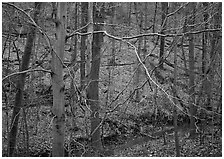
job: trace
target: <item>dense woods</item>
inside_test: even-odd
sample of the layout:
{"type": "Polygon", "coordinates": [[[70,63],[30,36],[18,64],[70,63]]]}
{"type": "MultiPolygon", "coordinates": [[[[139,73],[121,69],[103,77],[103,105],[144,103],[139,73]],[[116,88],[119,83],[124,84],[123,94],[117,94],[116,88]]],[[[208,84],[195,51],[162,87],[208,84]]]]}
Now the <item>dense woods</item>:
{"type": "Polygon", "coordinates": [[[139,156],[161,157],[180,156],[222,156],[222,2],[216,2],[85,2],[2,2],[2,156],[12,156],[73,157],[114,156],[118,157],[139,156]]]}

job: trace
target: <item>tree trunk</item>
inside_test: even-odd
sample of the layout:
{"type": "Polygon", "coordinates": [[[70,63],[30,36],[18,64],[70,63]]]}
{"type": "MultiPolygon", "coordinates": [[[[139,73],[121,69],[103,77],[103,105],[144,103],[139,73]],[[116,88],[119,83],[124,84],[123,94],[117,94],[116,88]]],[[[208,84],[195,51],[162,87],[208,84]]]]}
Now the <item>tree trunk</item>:
{"type": "MultiPolygon", "coordinates": [[[[113,83],[114,72],[114,68],[116,64],[115,54],[116,50],[116,47],[115,42],[117,42],[113,39],[111,39],[112,43],[111,48],[111,53],[110,57],[111,56],[108,62],[108,89],[106,97],[106,105],[108,105],[108,101],[109,102],[113,99],[114,89],[115,89],[113,83]]],[[[112,2],[110,3],[111,11],[111,18],[109,19],[109,23],[112,24],[116,23],[116,9],[113,7],[117,4],[112,2]]],[[[114,35],[116,31],[116,26],[111,26],[109,31],[110,31],[111,36],[112,35],[114,35]]]]}
{"type": "MultiPolygon", "coordinates": [[[[207,85],[211,86],[207,88],[206,89],[205,91],[207,95],[207,100],[206,105],[207,109],[211,111],[213,109],[211,105],[212,102],[213,104],[212,97],[212,90],[214,78],[216,62],[215,63],[216,50],[222,50],[221,46],[220,49],[216,49],[220,39],[221,40],[223,39],[219,37],[221,34],[221,32],[214,32],[212,38],[211,43],[210,58],[211,66],[210,64],[210,68],[209,72],[207,69],[207,71],[209,74],[207,82],[207,85]]],[[[221,28],[222,26],[222,3],[217,3],[217,10],[213,11],[215,12],[214,18],[214,22],[213,27],[214,29],[221,28]]]]}
{"type": "MultiPolygon", "coordinates": [[[[176,157],[180,157],[180,149],[178,136],[178,132],[177,117],[177,109],[176,104],[177,106],[177,102],[176,98],[172,99],[174,100],[174,104],[175,104],[173,108],[174,124],[174,133],[175,143],[176,153],[176,157]]],[[[176,97],[177,91],[177,83],[176,85],[177,81],[177,48],[176,48],[177,46],[176,45],[177,37],[175,37],[174,48],[174,81],[173,86],[174,84],[173,92],[173,96],[176,97]]]]}
{"type": "MultiPolygon", "coordinates": [[[[70,109],[72,116],[69,118],[70,122],[70,130],[74,130],[77,126],[76,122],[75,115],[77,111],[77,98],[78,98],[76,93],[76,89],[74,85],[75,75],[76,70],[77,72],[77,66],[76,68],[77,62],[77,50],[78,46],[77,41],[77,36],[73,36],[71,42],[72,53],[71,58],[71,64],[73,67],[71,71],[72,78],[70,88],[70,109]]],[[[75,2],[75,7],[73,11],[73,14],[71,14],[71,18],[75,19],[73,20],[75,21],[71,20],[71,25],[74,25],[74,30],[77,30],[78,26],[78,16],[79,18],[78,11],[78,2],[75,2]],[[74,17],[73,15],[74,13],[74,17]]],[[[73,148],[72,147],[72,138],[74,131],[69,131],[69,135],[68,152],[68,157],[71,157],[71,153],[73,148]]]]}
{"type": "MultiPolygon", "coordinates": [[[[73,36],[72,38],[72,42],[70,47],[72,52],[71,59],[71,66],[73,66],[73,68],[71,72],[72,77],[71,86],[71,96],[72,106],[74,106],[74,101],[76,96],[75,94],[75,90],[74,83],[75,73],[77,70],[75,66],[76,66],[77,58],[77,36],[73,36]]],[[[75,3],[74,13],[75,17],[74,15],[74,21],[70,22],[73,23],[70,25],[74,25],[74,30],[77,30],[78,20],[78,2],[75,3]]],[[[72,17],[73,19],[73,16],[72,17]]]]}
{"type": "MultiPolygon", "coordinates": [[[[147,4],[149,3],[144,3],[145,7],[144,8],[144,29],[145,29],[144,33],[147,33],[147,29],[146,28],[148,27],[148,23],[147,22],[148,18],[147,13],[148,13],[148,9],[147,4]]],[[[147,36],[144,37],[143,53],[143,58],[144,60],[147,54],[147,36]]]]}
{"type": "MultiPolygon", "coordinates": [[[[81,52],[80,50],[81,58],[80,71],[80,75],[81,91],[84,88],[85,82],[84,83],[85,77],[85,70],[86,54],[86,36],[81,36],[81,52]]],[[[87,24],[88,18],[88,2],[82,2],[81,5],[81,27],[85,26],[87,24]]],[[[83,33],[87,32],[87,28],[85,28],[83,29],[82,30],[83,33]]]]}
{"type": "Polygon", "coordinates": [[[128,23],[129,27],[131,23],[131,18],[132,12],[131,14],[132,10],[132,2],[128,2],[127,4],[128,12],[128,23]]]}
{"type": "MultiPolygon", "coordinates": [[[[26,73],[22,73],[24,74],[20,74],[19,79],[16,86],[17,92],[16,91],[15,101],[15,105],[13,109],[13,112],[11,122],[11,126],[9,134],[8,152],[8,156],[14,156],[14,151],[16,144],[16,139],[17,135],[19,118],[20,114],[20,111],[22,107],[23,96],[23,92],[25,83],[26,73]]],[[[22,63],[20,69],[20,71],[24,71],[27,70],[29,65],[30,59],[32,52],[33,44],[35,39],[36,33],[36,28],[31,25],[30,24],[29,33],[27,37],[26,44],[24,51],[24,54],[22,58],[22,63]]],[[[34,15],[34,20],[37,24],[38,18],[38,14],[40,13],[40,9],[41,3],[36,2],[35,4],[34,15]]]]}
{"type": "MultiPolygon", "coordinates": [[[[88,90],[87,98],[91,108],[91,136],[92,148],[95,150],[102,150],[102,145],[100,135],[100,129],[101,131],[99,124],[100,124],[99,111],[100,107],[99,102],[99,85],[98,87],[99,79],[100,59],[101,43],[102,45],[103,39],[103,34],[101,33],[96,33],[98,34],[93,34],[92,49],[92,61],[90,75],[90,82],[88,90]]],[[[103,17],[102,12],[100,12],[97,8],[95,3],[94,2],[93,9],[93,22],[95,23],[100,22],[98,23],[103,23],[103,17]]],[[[94,31],[98,31],[101,29],[100,25],[94,24],[94,31]]],[[[100,8],[103,9],[103,8],[104,7],[100,8]]]]}
{"type": "MultiPolygon", "coordinates": [[[[206,89],[207,78],[204,77],[206,77],[207,61],[208,63],[207,57],[207,53],[208,33],[206,32],[204,33],[202,33],[202,65],[201,69],[202,73],[201,77],[202,82],[198,95],[196,105],[200,105],[200,107],[203,107],[204,103],[205,102],[199,102],[204,98],[201,98],[203,94],[203,90],[207,90],[206,89]],[[203,104],[200,104],[201,103],[203,104]]],[[[208,29],[208,21],[209,15],[207,11],[209,3],[208,2],[204,2],[202,3],[205,10],[203,14],[204,27],[205,30],[208,29]]],[[[204,142],[204,134],[205,122],[207,121],[202,120],[201,126],[200,137],[200,144],[201,146],[204,142]]],[[[205,117],[205,112],[202,108],[200,111],[200,118],[204,119],[205,117]]]]}
{"type": "Polygon", "coordinates": [[[64,155],[64,138],[65,132],[64,134],[65,126],[65,120],[64,99],[64,86],[65,88],[63,81],[63,61],[65,44],[66,26],[66,16],[67,4],[62,2],[59,2],[57,7],[56,28],[56,52],[52,52],[52,78],[53,100],[53,104],[52,113],[54,114],[53,121],[53,131],[52,152],[52,156],[55,157],[63,157],[64,155]]]}
{"type": "MultiPolygon", "coordinates": [[[[206,77],[205,76],[206,66],[207,58],[206,60],[207,54],[207,47],[208,33],[206,32],[201,35],[203,35],[202,40],[202,50],[203,48],[202,53],[202,78],[206,77]]],[[[209,16],[208,12],[205,12],[203,16],[204,16],[204,20],[205,24],[204,25],[204,29],[208,29],[208,25],[207,21],[209,17],[209,16]]],[[[206,2],[203,2],[203,7],[207,10],[208,8],[208,4],[210,3],[206,2]]]]}
{"type": "MultiPolygon", "coordinates": [[[[86,62],[86,68],[87,84],[89,81],[90,75],[91,67],[90,69],[91,65],[91,60],[92,50],[93,34],[92,34],[88,36],[87,43],[87,47],[86,62]]],[[[88,4],[88,23],[91,23],[88,26],[88,27],[87,31],[89,32],[93,32],[93,4],[94,3],[90,2],[88,4]]]]}
{"type": "MultiPolygon", "coordinates": [[[[138,27],[139,31],[139,35],[140,33],[141,35],[142,31],[143,18],[141,10],[140,13],[136,13],[138,12],[138,3],[136,2],[134,3],[136,15],[136,23],[138,24],[139,28],[138,27]],[[141,15],[138,15],[139,14],[141,15]]],[[[136,70],[134,82],[135,82],[134,84],[136,88],[138,87],[140,82],[141,68],[140,68],[138,59],[136,56],[136,69],[138,70],[136,70]]],[[[141,49],[142,41],[142,37],[138,38],[138,54],[140,58],[141,56],[141,49]]],[[[135,101],[138,102],[140,101],[140,93],[139,89],[137,89],[135,95],[135,101]]]]}
{"type": "MultiPolygon", "coordinates": [[[[165,21],[168,11],[168,2],[161,2],[162,9],[162,13],[161,20],[162,20],[161,27],[162,27],[161,30],[161,34],[165,34],[164,33],[163,29],[164,30],[166,26],[166,21],[165,21]]],[[[163,68],[163,61],[165,42],[165,37],[162,37],[161,35],[160,40],[160,54],[159,58],[160,56],[159,66],[162,70],[163,68]]]]}
{"type": "MultiPolygon", "coordinates": [[[[152,32],[155,33],[155,26],[156,22],[157,8],[157,2],[153,3],[155,4],[155,8],[153,17],[153,21],[152,32]]],[[[153,37],[153,39],[154,39],[154,38],[153,37]]]]}
{"type": "MultiPolygon", "coordinates": [[[[213,96],[212,98],[213,93],[212,91],[213,89],[215,77],[215,72],[217,63],[216,60],[217,52],[221,50],[222,50],[221,43],[222,45],[222,36],[221,38],[219,37],[223,34],[220,32],[214,32],[213,35],[211,43],[210,59],[211,65],[210,65],[209,78],[208,82],[209,88],[206,89],[207,99],[206,108],[209,112],[210,111],[214,112],[213,96]]],[[[222,3],[218,2],[217,5],[217,10],[215,10],[214,21],[214,28],[222,28],[222,3]]],[[[212,123],[211,127],[213,127],[214,127],[214,116],[215,114],[213,112],[212,117],[212,123]]],[[[213,128],[212,133],[212,138],[211,140],[213,145],[214,141],[214,128],[213,128]]],[[[212,152],[214,149],[214,147],[212,147],[212,152]]]]}
{"type": "Polygon", "coordinates": [[[24,127],[23,132],[24,130],[24,140],[25,146],[24,144],[25,152],[26,156],[29,156],[30,152],[29,151],[29,132],[28,128],[27,117],[28,111],[25,111],[25,109],[22,109],[23,117],[23,121],[24,127]]]}
{"type": "MultiPolygon", "coordinates": [[[[196,107],[194,106],[195,102],[195,87],[194,83],[195,79],[194,69],[195,65],[194,48],[194,36],[193,34],[189,34],[188,39],[189,37],[189,97],[190,95],[189,99],[190,115],[190,136],[193,137],[195,136],[196,132],[195,121],[196,107]]],[[[188,10],[188,16],[189,16],[187,25],[192,25],[194,24],[195,16],[195,11],[196,3],[192,2],[193,3],[189,3],[188,10]]],[[[192,26],[188,28],[188,31],[192,31],[193,30],[193,26],[192,26]]]]}

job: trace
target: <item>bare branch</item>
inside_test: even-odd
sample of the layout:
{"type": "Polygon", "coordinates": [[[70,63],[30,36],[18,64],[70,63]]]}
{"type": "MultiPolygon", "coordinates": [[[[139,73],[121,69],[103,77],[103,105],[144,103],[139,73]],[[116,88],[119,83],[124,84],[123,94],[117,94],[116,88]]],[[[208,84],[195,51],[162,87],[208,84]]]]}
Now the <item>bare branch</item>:
{"type": "Polygon", "coordinates": [[[6,79],[16,75],[28,73],[28,72],[41,71],[49,73],[53,73],[49,70],[41,69],[31,69],[29,70],[22,71],[20,72],[16,72],[8,75],[3,78],[2,81],[6,80],[6,79]]]}
{"type": "Polygon", "coordinates": [[[185,36],[191,34],[198,34],[206,32],[211,32],[222,31],[222,28],[218,28],[216,29],[208,29],[196,31],[192,31],[183,33],[173,34],[169,34],[153,33],[146,33],[133,36],[125,37],[117,37],[107,33],[107,31],[98,31],[83,33],[77,32],[73,33],[73,35],[77,35],[84,36],[89,35],[93,33],[94,34],[101,33],[105,33],[103,34],[113,39],[120,41],[126,40],[130,40],[146,36],[157,36],[168,37],[185,36]]]}

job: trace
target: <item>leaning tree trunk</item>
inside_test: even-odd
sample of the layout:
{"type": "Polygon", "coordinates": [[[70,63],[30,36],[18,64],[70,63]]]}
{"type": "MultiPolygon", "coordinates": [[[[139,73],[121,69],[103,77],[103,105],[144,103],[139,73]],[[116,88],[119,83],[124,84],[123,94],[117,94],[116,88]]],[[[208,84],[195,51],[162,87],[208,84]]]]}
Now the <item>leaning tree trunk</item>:
{"type": "Polygon", "coordinates": [[[65,131],[64,133],[65,127],[65,120],[64,99],[64,86],[65,88],[63,81],[63,62],[65,43],[65,39],[66,31],[65,33],[66,25],[66,12],[67,4],[62,2],[59,2],[57,7],[56,26],[56,52],[52,52],[52,78],[53,100],[53,104],[52,113],[54,114],[53,121],[53,141],[52,156],[55,157],[63,157],[64,155],[64,139],[65,131]]]}
{"type": "MultiPolygon", "coordinates": [[[[16,87],[17,91],[16,92],[15,100],[15,104],[13,108],[13,112],[11,120],[11,126],[9,134],[8,152],[8,156],[13,156],[15,155],[14,152],[16,144],[17,133],[18,129],[18,124],[20,115],[20,111],[22,107],[23,93],[25,83],[26,73],[22,73],[24,74],[20,74],[16,87]]],[[[32,52],[33,44],[35,39],[36,33],[36,28],[32,25],[30,25],[29,32],[27,38],[25,47],[24,52],[24,54],[22,58],[22,63],[20,69],[20,71],[24,71],[27,70],[29,65],[30,59],[32,52]]],[[[41,3],[36,2],[35,4],[34,15],[34,21],[37,22],[38,20],[38,14],[40,13],[40,9],[41,3]]]]}
{"type": "MultiPolygon", "coordinates": [[[[100,150],[102,149],[102,145],[100,135],[100,128],[99,123],[100,125],[99,111],[100,107],[99,102],[99,87],[98,87],[100,63],[100,58],[101,44],[103,41],[103,34],[101,33],[95,33],[97,34],[93,34],[92,49],[92,62],[90,74],[90,82],[87,95],[88,101],[90,105],[91,109],[91,136],[92,148],[95,150],[100,150]]],[[[103,17],[101,12],[97,10],[96,6],[95,5],[97,4],[93,4],[93,22],[96,23],[98,22],[103,23],[103,17]]],[[[98,31],[102,28],[101,27],[100,25],[94,24],[94,31],[98,31]]]]}

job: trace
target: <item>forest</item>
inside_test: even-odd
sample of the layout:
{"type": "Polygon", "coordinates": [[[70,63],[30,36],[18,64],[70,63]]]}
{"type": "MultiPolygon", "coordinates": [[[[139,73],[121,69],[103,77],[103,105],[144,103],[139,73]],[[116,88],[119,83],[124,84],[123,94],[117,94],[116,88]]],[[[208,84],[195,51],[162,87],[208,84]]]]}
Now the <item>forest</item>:
{"type": "Polygon", "coordinates": [[[2,129],[2,157],[9,157],[167,157],[222,157],[222,2],[2,2],[2,129]]]}

